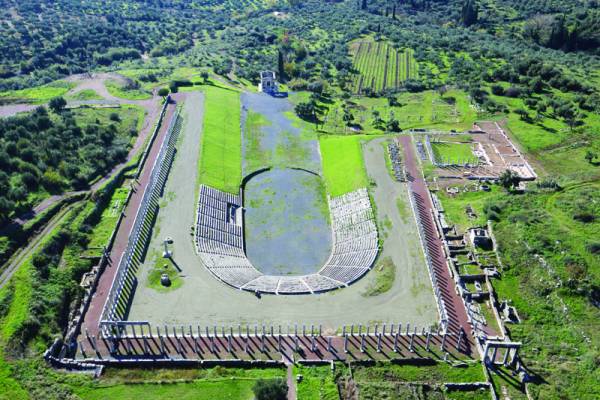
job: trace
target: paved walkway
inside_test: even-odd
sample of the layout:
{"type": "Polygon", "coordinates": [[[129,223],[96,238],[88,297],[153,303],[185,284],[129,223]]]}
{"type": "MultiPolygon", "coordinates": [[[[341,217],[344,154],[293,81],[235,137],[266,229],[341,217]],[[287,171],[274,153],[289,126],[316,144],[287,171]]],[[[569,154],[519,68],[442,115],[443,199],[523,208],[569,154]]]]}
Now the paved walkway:
{"type": "Polygon", "coordinates": [[[415,202],[425,236],[425,243],[432,261],[441,295],[445,303],[449,321],[449,332],[457,334],[462,327],[468,335],[470,344],[473,344],[473,335],[471,327],[468,321],[467,312],[463,301],[456,291],[454,280],[451,276],[443,250],[443,244],[436,228],[432,213],[433,209],[427,186],[416,160],[411,136],[402,136],[399,138],[404,150],[404,160],[409,184],[409,188],[414,195],[415,202]]]}
{"type": "Polygon", "coordinates": [[[170,104],[167,108],[161,127],[151,148],[143,169],[138,180],[137,184],[124,212],[125,216],[122,221],[111,252],[109,262],[98,283],[96,290],[82,324],[82,333],[87,329],[90,335],[98,335],[100,317],[108,294],[116,273],[119,262],[127,246],[131,230],[135,221],[135,216],[139,208],[151,174],[153,165],[166,135],[168,126],[176,108],[176,104],[170,104]]]}
{"type": "Polygon", "coordinates": [[[296,382],[295,377],[293,371],[293,364],[288,364],[287,367],[287,378],[288,392],[287,399],[290,400],[296,400],[297,396],[296,389],[296,382]]]}

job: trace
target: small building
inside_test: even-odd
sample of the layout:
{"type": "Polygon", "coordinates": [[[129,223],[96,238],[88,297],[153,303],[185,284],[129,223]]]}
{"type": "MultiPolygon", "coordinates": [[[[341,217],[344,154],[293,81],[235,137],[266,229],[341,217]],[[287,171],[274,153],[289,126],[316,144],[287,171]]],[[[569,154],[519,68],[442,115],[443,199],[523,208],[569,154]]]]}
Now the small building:
{"type": "Polygon", "coordinates": [[[486,229],[480,228],[474,228],[469,231],[470,242],[476,247],[479,247],[484,249],[489,250],[493,248],[493,243],[486,229]]]}
{"type": "Polygon", "coordinates": [[[258,88],[259,92],[267,93],[272,94],[278,93],[279,90],[275,72],[271,71],[261,71],[260,74],[260,82],[258,88]]]}

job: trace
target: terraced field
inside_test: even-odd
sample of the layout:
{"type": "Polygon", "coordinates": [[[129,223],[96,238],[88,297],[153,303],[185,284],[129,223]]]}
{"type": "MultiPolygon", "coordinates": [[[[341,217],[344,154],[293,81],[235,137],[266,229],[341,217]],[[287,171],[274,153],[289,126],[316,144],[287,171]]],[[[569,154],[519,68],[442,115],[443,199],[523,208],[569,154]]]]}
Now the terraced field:
{"type": "Polygon", "coordinates": [[[355,76],[352,83],[352,90],[356,93],[363,93],[368,88],[376,92],[381,92],[387,89],[396,88],[402,85],[405,80],[418,77],[418,66],[412,49],[397,49],[387,42],[383,41],[375,41],[369,38],[353,42],[350,46],[350,53],[353,59],[353,66],[359,72],[355,76]]]}

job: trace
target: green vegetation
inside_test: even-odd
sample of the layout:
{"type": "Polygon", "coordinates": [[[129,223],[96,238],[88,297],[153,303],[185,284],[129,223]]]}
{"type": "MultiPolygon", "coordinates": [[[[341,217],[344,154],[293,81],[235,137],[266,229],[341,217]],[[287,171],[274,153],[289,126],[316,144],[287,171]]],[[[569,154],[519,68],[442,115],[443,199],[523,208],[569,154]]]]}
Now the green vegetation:
{"type": "Polygon", "coordinates": [[[158,254],[154,254],[152,258],[153,268],[149,271],[147,285],[152,288],[160,292],[165,292],[174,290],[180,287],[183,283],[183,279],[179,276],[179,272],[171,261],[163,258],[158,254]],[[168,287],[161,284],[161,276],[166,273],[171,283],[168,287]]]}
{"type": "Polygon", "coordinates": [[[118,82],[111,80],[105,81],[105,85],[109,93],[114,96],[119,98],[131,100],[141,100],[150,99],[152,96],[152,94],[144,90],[139,88],[137,84],[122,84],[118,82]]]}
{"type": "Polygon", "coordinates": [[[241,143],[240,120],[240,104],[239,93],[231,89],[214,86],[206,86],[205,91],[204,127],[202,134],[202,146],[200,160],[200,183],[205,184],[230,193],[237,193],[241,182],[241,143]]]}
{"type": "Polygon", "coordinates": [[[104,109],[82,108],[71,111],[65,110],[50,114],[45,108],[39,107],[32,113],[15,117],[0,119],[0,164],[3,168],[0,172],[0,223],[26,211],[51,194],[59,194],[69,190],[86,188],[91,182],[107,173],[117,164],[126,158],[130,142],[137,134],[138,125],[143,118],[140,109],[131,107],[116,109],[104,109]]]}
{"type": "Polygon", "coordinates": [[[71,95],[64,96],[69,100],[81,101],[92,100],[101,100],[104,98],[97,93],[97,92],[92,89],[86,89],[77,92],[71,95]]]}
{"type": "Polygon", "coordinates": [[[109,204],[100,216],[100,220],[93,229],[88,247],[95,255],[101,255],[103,247],[107,245],[109,239],[113,232],[115,226],[119,219],[121,214],[124,210],[130,190],[129,186],[131,182],[125,181],[121,187],[116,189],[111,199],[109,204]]]}
{"type": "MultiPolygon", "coordinates": [[[[346,101],[324,102],[318,104],[323,110],[321,132],[333,134],[348,134],[348,127],[344,118],[344,108],[352,115],[355,128],[359,128],[366,133],[380,133],[388,130],[387,126],[389,122],[393,120],[397,121],[401,129],[427,128],[443,130],[466,130],[471,128],[473,122],[477,117],[477,113],[471,104],[465,91],[454,89],[445,92],[443,96],[437,91],[425,91],[418,93],[403,92],[393,96],[394,100],[393,106],[387,98],[352,97],[346,101]]],[[[294,103],[301,100],[297,97],[293,99],[294,103]]]]}
{"type": "Polygon", "coordinates": [[[74,85],[74,84],[62,81],[56,81],[47,85],[19,90],[2,92],[0,94],[0,103],[7,103],[28,102],[36,104],[42,104],[47,102],[54,97],[62,96],[68,92],[74,85]]]}
{"type": "Polygon", "coordinates": [[[486,225],[488,218],[493,215],[484,212],[487,210],[486,205],[490,200],[499,195],[502,190],[497,186],[491,186],[492,190],[491,193],[477,190],[475,184],[458,186],[460,192],[455,195],[448,194],[445,190],[437,192],[438,197],[442,203],[448,223],[455,224],[458,229],[464,232],[470,227],[486,225]],[[467,207],[471,207],[472,211],[477,217],[473,219],[469,218],[466,211],[467,207]]]}
{"type": "Polygon", "coordinates": [[[323,165],[323,172],[328,191],[331,196],[335,197],[355,190],[367,186],[368,181],[362,153],[362,147],[361,143],[366,137],[362,135],[357,135],[353,136],[321,136],[319,139],[323,165]]]}
{"type": "Polygon", "coordinates": [[[337,378],[329,366],[294,366],[294,376],[302,375],[302,380],[296,384],[297,388],[297,398],[304,400],[337,400],[339,397],[335,379],[337,378]]]}
{"type": "MultiPolygon", "coordinates": [[[[462,229],[481,224],[488,219],[492,219],[503,265],[501,278],[492,281],[500,300],[510,299],[517,310],[522,321],[519,325],[510,325],[511,339],[525,343],[519,355],[532,373],[551,381],[552,385],[541,382],[528,386],[536,398],[556,398],[560,397],[591,398],[598,395],[597,378],[598,370],[592,362],[600,353],[600,343],[595,337],[593,328],[599,315],[593,303],[597,301],[597,288],[600,284],[598,249],[600,245],[596,239],[600,234],[600,224],[597,197],[599,186],[595,183],[576,183],[557,190],[541,182],[543,188],[537,189],[531,184],[529,193],[522,195],[510,195],[496,188],[491,192],[465,192],[454,196],[440,195],[449,223],[456,223],[462,229]],[[466,204],[470,205],[478,216],[476,220],[469,221],[463,211],[466,204]],[[583,361],[577,363],[564,363],[565,358],[576,357],[583,361]]],[[[501,378],[507,374],[493,375],[494,387],[507,389],[513,398],[524,398],[523,389],[512,380],[501,378]]]]}
{"type": "Polygon", "coordinates": [[[353,59],[353,66],[358,72],[353,82],[353,91],[356,93],[380,93],[386,90],[399,88],[406,80],[418,77],[418,68],[417,63],[414,58],[414,53],[411,49],[403,50],[398,50],[385,41],[375,41],[370,37],[352,42],[350,46],[350,53],[353,59]]]}
{"type": "Polygon", "coordinates": [[[481,364],[476,362],[454,366],[450,364],[442,362],[435,362],[431,365],[403,365],[384,363],[379,363],[374,366],[353,366],[353,377],[358,382],[367,384],[370,382],[382,381],[405,382],[435,382],[439,383],[448,382],[480,382],[485,381],[481,364]]]}
{"type": "Polygon", "coordinates": [[[597,184],[576,184],[561,191],[548,193],[533,193],[517,197],[513,196],[491,203],[489,208],[498,212],[498,221],[494,226],[504,266],[501,280],[493,281],[500,299],[511,298],[523,322],[510,328],[512,339],[524,342],[524,347],[519,354],[531,370],[553,384],[531,385],[530,390],[539,398],[549,398],[569,396],[576,398],[592,398],[600,395],[600,389],[597,384],[599,370],[593,360],[597,360],[600,353],[600,344],[594,327],[599,316],[598,309],[592,303],[598,301],[597,289],[600,285],[600,263],[598,238],[600,234],[600,222],[595,216],[599,215],[598,203],[594,201],[600,188],[597,184]],[[568,357],[578,357],[581,361],[577,363],[566,363],[562,360],[568,357]]]}
{"type": "Polygon", "coordinates": [[[431,145],[435,159],[440,163],[457,163],[463,164],[467,163],[474,164],[478,162],[477,157],[473,154],[472,149],[470,144],[460,143],[438,142],[433,142],[431,145]]]}
{"type": "Polygon", "coordinates": [[[485,381],[482,366],[478,363],[463,364],[454,367],[445,363],[435,363],[431,365],[403,365],[384,363],[378,363],[374,366],[354,366],[352,377],[359,389],[361,399],[375,400],[380,399],[412,398],[437,399],[480,399],[489,398],[489,392],[480,393],[479,391],[465,392],[445,392],[440,385],[447,382],[480,382],[485,381]]]}
{"type": "Polygon", "coordinates": [[[396,267],[391,258],[387,257],[377,262],[375,266],[369,274],[371,280],[369,284],[361,296],[377,296],[390,290],[394,282],[396,274],[396,267]]]}

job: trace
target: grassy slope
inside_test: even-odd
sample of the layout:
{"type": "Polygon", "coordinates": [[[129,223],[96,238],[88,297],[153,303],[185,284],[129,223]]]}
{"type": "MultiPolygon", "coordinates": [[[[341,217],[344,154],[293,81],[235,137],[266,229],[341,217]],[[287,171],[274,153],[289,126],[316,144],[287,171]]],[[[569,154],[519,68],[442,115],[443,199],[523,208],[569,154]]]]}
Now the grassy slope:
{"type": "Polygon", "coordinates": [[[95,90],[91,89],[85,89],[71,95],[65,96],[67,100],[85,101],[86,100],[101,100],[104,98],[98,94],[95,90]]]}
{"type": "Polygon", "coordinates": [[[511,328],[512,339],[524,342],[524,348],[520,353],[526,365],[550,384],[532,385],[531,390],[540,398],[598,398],[600,394],[600,370],[597,363],[600,358],[600,337],[596,334],[600,313],[585,294],[589,291],[591,285],[600,286],[600,256],[591,254],[585,246],[600,237],[600,221],[585,223],[576,220],[572,217],[590,204],[589,197],[594,192],[597,200],[600,186],[594,185],[576,185],[562,193],[548,194],[531,194],[511,199],[503,207],[500,223],[495,224],[496,234],[504,263],[508,266],[503,273],[502,279],[494,283],[500,298],[511,298],[524,322],[511,328]],[[538,253],[544,261],[535,258],[538,253]]]}
{"type": "MultiPolygon", "coordinates": [[[[522,196],[508,195],[496,187],[491,193],[479,192],[462,193],[454,197],[440,194],[448,221],[456,224],[462,229],[485,222],[484,207],[486,203],[495,204],[500,216],[494,227],[504,265],[500,279],[492,281],[500,300],[511,299],[523,322],[510,326],[512,340],[523,342],[524,347],[520,353],[525,365],[547,382],[529,386],[536,399],[575,398],[579,399],[596,398],[600,393],[600,372],[597,362],[600,356],[600,339],[595,333],[600,314],[587,297],[591,287],[600,285],[600,257],[591,253],[587,246],[600,237],[600,221],[583,223],[573,217],[585,213],[598,215],[597,201],[600,187],[597,183],[577,183],[558,192],[532,192],[522,196]],[[478,220],[469,221],[464,212],[465,204],[470,204],[478,215],[478,220]]],[[[495,386],[514,389],[510,382],[495,376],[495,386]]]]}
{"type": "Polygon", "coordinates": [[[241,182],[241,158],[240,105],[239,92],[230,89],[208,85],[205,90],[206,98],[205,103],[204,124],[200,164],[200,183],[205,184],[230,193],[237,193],[241,182]]]}
{"type": "Polygon", "coordinates": [[[323,165],[323,173],[329,194],[333,197],[338,196],[369,185],[363,159],[361,142],[367,137],[363,135],[355,135],[353,136],[321,136],[319,140],[323,165]]]}

